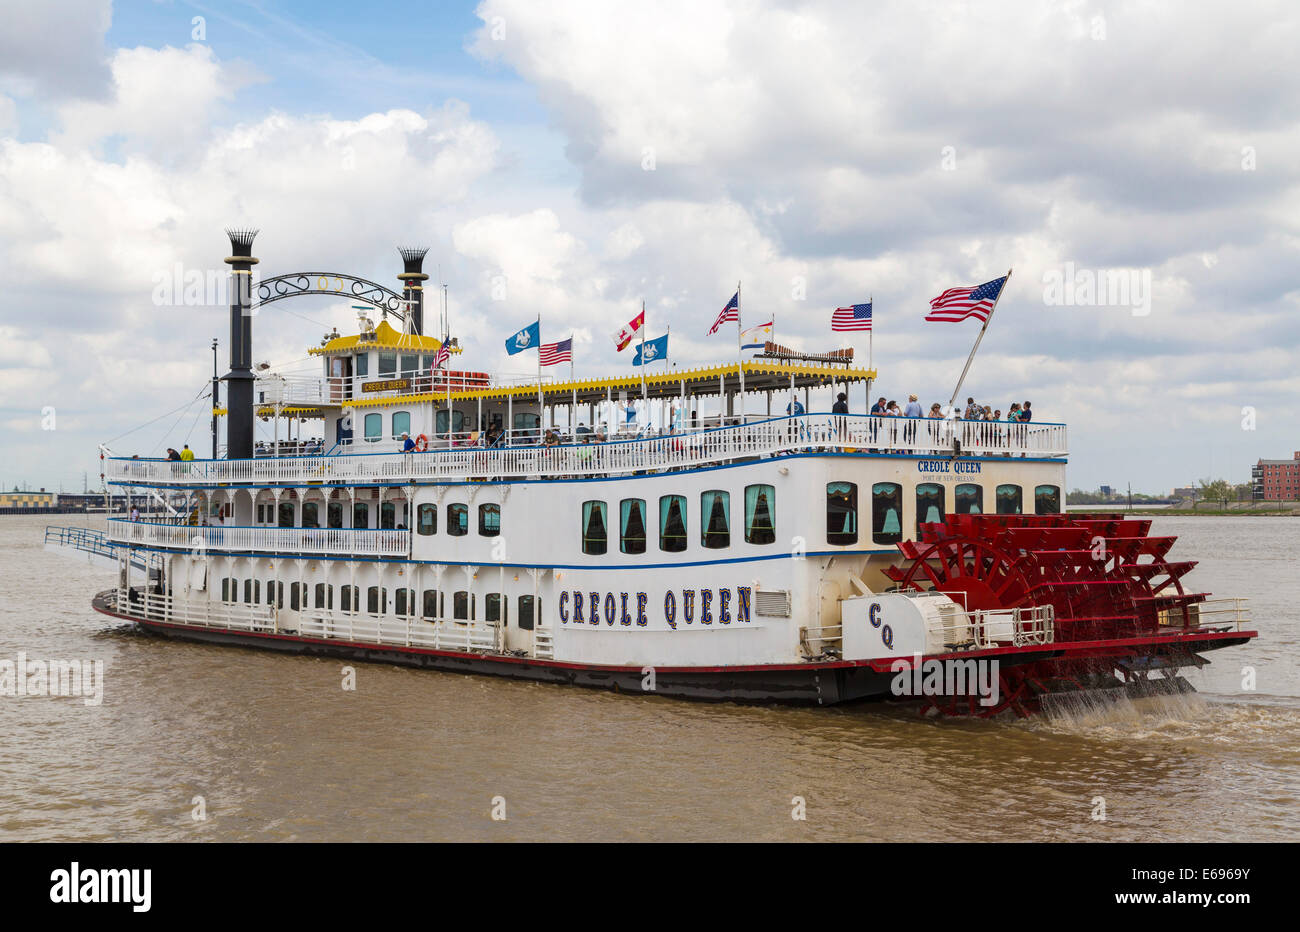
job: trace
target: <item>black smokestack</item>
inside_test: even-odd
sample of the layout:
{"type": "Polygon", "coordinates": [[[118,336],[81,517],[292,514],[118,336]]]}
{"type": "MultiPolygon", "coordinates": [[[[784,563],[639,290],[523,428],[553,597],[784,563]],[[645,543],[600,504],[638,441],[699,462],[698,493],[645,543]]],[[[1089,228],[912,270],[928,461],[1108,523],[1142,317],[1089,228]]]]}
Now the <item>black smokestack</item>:
{"type": "Polygon", "coordinates": [[[404,298],[409,302],[407,306],[410,319],[412,332],[423,336],[423,291],[421,283],[430,277],[422,271],[422,264],[428,249],[427,247],[397,247],[404,261],[404,272],[397,277],[404,284],[404,298]]]}
{"type": "Polygon", "coordinates": [[[227,432],[226,459],[252,458],[254,445],[254,415],[253,404],[255,376],[252,371],[252,280],[251,268],[260,261],[252,256],[251,248],[258,229],[228,228],[225,232],[229,238],[231,254],[223,260],[231,266],[230,287],[230,370],[223,379],[227,382],[227,432]]]}

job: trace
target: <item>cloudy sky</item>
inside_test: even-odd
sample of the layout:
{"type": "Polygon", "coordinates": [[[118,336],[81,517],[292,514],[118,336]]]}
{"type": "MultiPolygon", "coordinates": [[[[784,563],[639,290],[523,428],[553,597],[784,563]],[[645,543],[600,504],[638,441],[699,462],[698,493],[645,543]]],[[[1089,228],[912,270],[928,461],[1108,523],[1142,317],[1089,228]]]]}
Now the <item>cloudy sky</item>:
{"type": "MultiPolygon", "coordinates": [[[[226,308],[158,294],[176,272],[222,276],[226,225],[256,225],[261,274],[333,269],[396,285],[398,243],[430,246],[426,269],[448,282],[453,324],[468,368],[527,373],[501,351],[503,337],[541,313],[546,341],[575,333],[579,376],[627,370],[607,335],[646,302],[652,336],[672,324],[672,357],[680,366],[735,357],[731,338],[704,334],[740,280],[746,325],[774,315],[779,339],[815,352],[844,344],[828,327],[834,307],[874,297],[880,394],[947,401],[979,325],[924,323],[929,297],[1015,271],[962,392],[999,408],[1030,398],[1039,419],[1071,424],[1071,486],[1115,485],[1159,492],[1212,475],[1244,481],[1257,457],[1289,457],[1300,445],[1296,413],[1300,384],[1300,12],[1293,3],[1081,2],[598,2],[371,3],[0,1],[0,485],[80,489],[84,470],[97,485],[96,443],[145,456],[184,442],[208,451],[205,390],[216,336],[225,372],[226,308]],[[1052,283],[1068,273],[1082,287],[1098,275],[1123,273],[1137,291],[1071,301],[1052,283]]],[[[315,371],[304,353],[330,326],[355,331],[350,302],[306,297],[270,306],[255,321],[255,357],[285,371],[315,371]]]]}

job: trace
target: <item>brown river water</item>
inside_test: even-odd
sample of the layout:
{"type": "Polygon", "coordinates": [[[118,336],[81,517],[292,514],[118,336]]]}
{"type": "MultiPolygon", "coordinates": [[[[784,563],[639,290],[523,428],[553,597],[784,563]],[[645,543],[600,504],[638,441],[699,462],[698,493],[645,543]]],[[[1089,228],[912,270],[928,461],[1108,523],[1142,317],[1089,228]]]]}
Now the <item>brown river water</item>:
{"type": "Polygon", "coordinates": [[[1198,695],[1116,706],[1104,712],[1022,721],[928,720],[904,708],[868,705],[824,709],[706,704],[365,664],[356,665],[356,691],[343,690],[342,661],[160,641],[90,610],[91,596],[112,584],[111,572],[41,549],[46,523],[103,525],[103,518],[0,516],[0,659],[102,659],[106,671],[102,705],[70,697],[0,696],[0,840],[418,841],[463,840],[1277,841],[1300,835],[1300,637],[1300,519],[1158,517],[1153,531],[1180,536],[1173,557],[1202,561],[1189,578],[1190,588],[1249,597],[1260,638],[1245,647],[1210,653],[1211,666],[1187,674],[1198,695]],[[1243,666],[1256,669],[1257,689],[1242,691],[1243,666]],[[792,819],[795,796],[805,800],[806,819],[792,819]],[[1102,796],[1106,820],[1092,817],[1102,796]]]}

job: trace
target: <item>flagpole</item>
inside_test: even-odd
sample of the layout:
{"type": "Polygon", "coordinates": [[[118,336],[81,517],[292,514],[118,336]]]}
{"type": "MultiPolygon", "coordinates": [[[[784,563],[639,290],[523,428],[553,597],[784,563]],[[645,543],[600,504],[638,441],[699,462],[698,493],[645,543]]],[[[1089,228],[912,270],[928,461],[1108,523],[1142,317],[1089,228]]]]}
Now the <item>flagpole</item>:
{"type": "Polygon", "coordinates": [[[539,432],[544,423],[544,405],[543,401],[540,354],[541,344],[540,319],[540,312],[538,312],[537,319],[538,336],[537,339],[537,351],[538,353],[537,362],[539,414],[539,432]]]}
{"type": "Polygon", "coordinates": [[[642,398],[645,399],[646,395],[646,379],[645,375],[646,361],[644,354],[645,339],[644,338],[647,327],[647,322],[645,316],[645,302],[643,301],[640,352],[642,391],[642,398]]]}
{"type": "Polygon", "coordinates": [[[874,327],[874,296],[873,294],[868,298],[871,305],[872,323],[871,329],[869,332],[869,369],[873,368],[874,327]]]}
{"type": "Polygon", "coordinates": [[[737,292],[737,322],[738,344],[738,361],[740,396],[740,416],[743,424],[745,412],[745,376],[743,366],[743,339],[741,325],[741,301],[740,294],[742,282],[738,281],[737,292]]]}
{"type": "Polygon", "coordinates": [[[953,409],[963,383],[984,334],[988,327],[1001,296],[1005,291],[1013,271],[1009,268],[1005,280],[991,309],[988,316],[985,320],[966,362],[965,366],[952,395],[949,406],[949,410],[953,409]]]}

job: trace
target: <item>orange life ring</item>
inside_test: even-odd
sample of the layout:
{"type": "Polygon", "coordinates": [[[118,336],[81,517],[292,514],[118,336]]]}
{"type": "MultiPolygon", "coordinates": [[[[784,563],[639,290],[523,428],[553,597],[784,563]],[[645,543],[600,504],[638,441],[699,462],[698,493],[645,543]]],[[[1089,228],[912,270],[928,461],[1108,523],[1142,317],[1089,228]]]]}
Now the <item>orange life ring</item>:
{"type": "Polygon", "coordinates": [[[415,443],[415,450],[418,452],[424,452],[427,450],[428,438],[424,433],[417,436],[415,443]]]}

